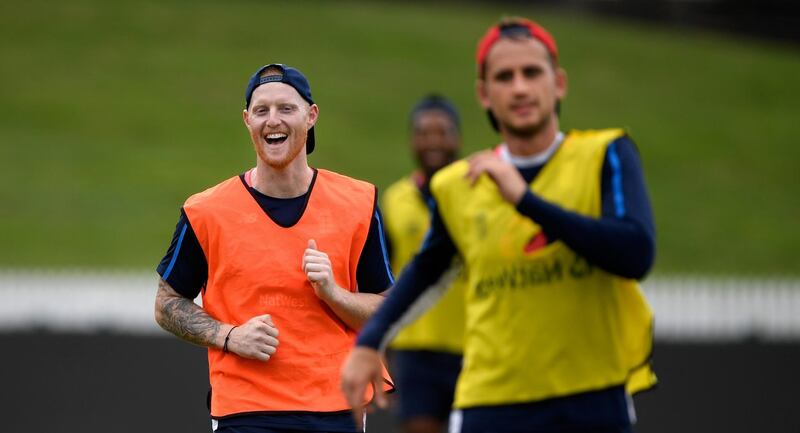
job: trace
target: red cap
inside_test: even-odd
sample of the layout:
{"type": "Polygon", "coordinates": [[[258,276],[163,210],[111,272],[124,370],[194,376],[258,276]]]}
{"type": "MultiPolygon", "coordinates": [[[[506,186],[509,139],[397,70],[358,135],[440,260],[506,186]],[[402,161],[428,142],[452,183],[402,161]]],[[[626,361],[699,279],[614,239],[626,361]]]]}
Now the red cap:
{"type": "Polygon", "coordinates": [[[504,36],[511,35],[520,34],[519,29],[533,38],[543,43],[554,61],[558,62],[558,52],[555,40],[548,31],[536,23],[530,20],[522,18],[515,18],[490,27],[478,44],[476,55],[476,60],[479,76],[483,75],[485,61],[489,51],[494,44],[504,36]]]}

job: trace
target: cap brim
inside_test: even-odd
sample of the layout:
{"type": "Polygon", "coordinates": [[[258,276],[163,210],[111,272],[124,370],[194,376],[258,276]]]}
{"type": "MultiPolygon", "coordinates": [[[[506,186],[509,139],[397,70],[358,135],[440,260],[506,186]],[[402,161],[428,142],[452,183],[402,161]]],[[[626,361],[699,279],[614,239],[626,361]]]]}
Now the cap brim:
{"type": "Polygon", "coordinates": [[[493,114],[491,110],[486,110],[487,116],[491,125],[496,132],[500,132],[499,127],[497,120],[493,114]]]}
{"type": "Polygon", "coordinates": [[[309,154],[313,152],[315,148],[315,138],[314,127],[313,127],[308,130],[306,146],[306,153],[309,154]]]}

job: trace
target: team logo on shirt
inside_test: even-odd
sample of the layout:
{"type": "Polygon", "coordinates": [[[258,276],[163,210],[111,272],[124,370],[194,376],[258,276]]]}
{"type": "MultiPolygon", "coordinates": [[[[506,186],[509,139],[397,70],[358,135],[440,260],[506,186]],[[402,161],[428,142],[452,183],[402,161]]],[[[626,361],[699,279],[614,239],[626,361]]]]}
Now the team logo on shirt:
{"type": "Polygon", "coordinates": [[[528,289],[547,284],[556,284],[568,279],[579,280],[590,276],[594,271],[594,267],[583,258],[575,254],[571,254],[572,257],[554,257],[546,256],[542,259],[520,260],[499,268],[494,272],[481,277],[475,285],[475,292],[478,298],[484,298],[494,294],[498,295],[507,292],[528,289]]]}
{"type": "Polygon", "coordinates": [[[546,236],[543,231],[538,231],[528,242],[524,247],[525,254],[530,254],[545,247],[548,243],[548,240],[546,236]]]}

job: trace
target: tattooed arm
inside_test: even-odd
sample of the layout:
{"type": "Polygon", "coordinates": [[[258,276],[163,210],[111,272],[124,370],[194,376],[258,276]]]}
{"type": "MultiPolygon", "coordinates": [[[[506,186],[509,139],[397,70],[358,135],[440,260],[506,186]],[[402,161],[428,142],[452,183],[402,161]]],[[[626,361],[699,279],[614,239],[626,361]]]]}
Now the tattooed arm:
{"type": "Polygon", "coordinates": [[[179,294],[164,280],[160,278],[155,307],[155,315],[156,321],[161,327],[182,339],[197,345],[214,348],[222,348],[225,336],[230,329],[231,325],[225,325],[209,316],[202,308],[189,299],[179,294]],[[226,333],[220,333],[221,328],[226,333]]]}
{"type": "Polygon", "coordinates": [[[234,329],[234,325],[223,323],[214,319],[202,308],[189,299],[176,292],[168,283],[161,279],[159,285],[155,303],[155,320],[164,329],[184,340],[194,344],[211,348],[222,349],[224,345],[225,336],[230,333],[228,344],[228,351],[243,357],[267,361],[276,352],[278,332],[268,314],[256,316],[234,329]]]}

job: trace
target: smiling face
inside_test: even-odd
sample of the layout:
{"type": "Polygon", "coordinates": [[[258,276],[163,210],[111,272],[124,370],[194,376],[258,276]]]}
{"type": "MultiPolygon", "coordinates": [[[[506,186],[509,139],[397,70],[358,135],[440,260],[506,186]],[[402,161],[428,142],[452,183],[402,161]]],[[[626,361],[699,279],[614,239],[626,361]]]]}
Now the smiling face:
{"type": "Polygon", "coordinates": [[[308,131],[316,122],[318,115],[318,108],[316,104],[310,104],[304,100],[294,88],[287,84],[279,82],[271,82],[259,86],[252,94],[250,106],[243,113],[244,122],[248,130],[258,157],[269,166],[276,169],[284,169],[304,151],[306,143],[308,131]]]}
{"type": "Polygon", "coordinates": [[[450,116],[441,110],[433,109],[421,111],[414,116],[412,126],[412,148],[422,171],[430,178],[436,171],[455,160],[460,144],[460,137],[457,125],[450,116]]]}
{"type": "Polygon", "coordinates": [[[478,81],[478,93],[479,99],[484,108],[492,111],[498,122],[501,133],[522,137],[531,137],[543,130],[550,122],[557,121],[555,110],[557,102],[566,95],[566,73],[552,62],[545,46],[537,40],[530,38],[504,38],[495,43],[486,57],[484,78],[478,81]]]}

